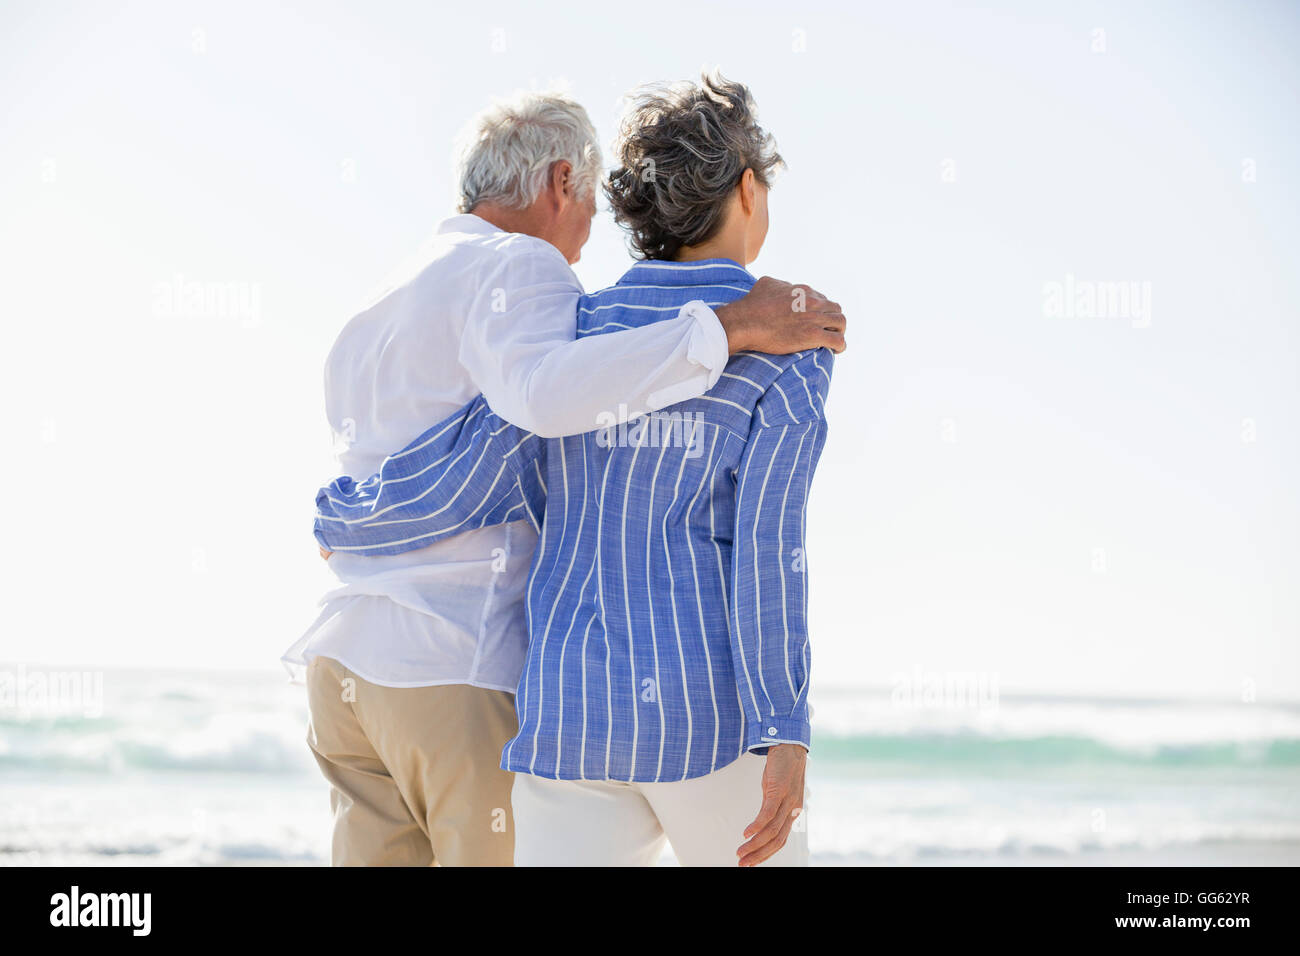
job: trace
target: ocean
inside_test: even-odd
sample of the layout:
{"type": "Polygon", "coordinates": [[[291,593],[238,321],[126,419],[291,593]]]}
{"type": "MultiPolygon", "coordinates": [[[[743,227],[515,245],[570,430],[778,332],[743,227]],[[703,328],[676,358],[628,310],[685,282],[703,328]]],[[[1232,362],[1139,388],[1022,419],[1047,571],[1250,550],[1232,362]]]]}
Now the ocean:
{"type": "MultiPolygon", "coordinates": [[[[814,865],[917,865],[1300,864],[1300,706],[1288,704],[1100,699],[998,695],[929,701],[883,689],[836,689],[815,691],[807,818],[814,865]]],[[[0,865],[322,865],[328,862],[330,817],[327,789],[305,744],[306,709],[303,689],[276,673],[100,671],[87,673],[79,693],[67,682],[68,672],[8,669],[9,684],[0,683],[0,865]]]]}

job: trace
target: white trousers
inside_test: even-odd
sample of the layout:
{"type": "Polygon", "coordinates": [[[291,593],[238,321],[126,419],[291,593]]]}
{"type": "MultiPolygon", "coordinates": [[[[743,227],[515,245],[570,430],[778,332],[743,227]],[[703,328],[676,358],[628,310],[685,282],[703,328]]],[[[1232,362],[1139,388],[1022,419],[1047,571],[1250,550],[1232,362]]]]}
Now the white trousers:
{"type": "MultiPolygon", "coordinates": [[[[517,772],[511,799],[515,824],[515,862],[517,866],[653,866],[661,856],[666,839],[682,866],[738,866],[737,849],[746,842],[743,831],[755,818],[762,804],[761,779],[767,758],[749,753],[723,768],[705,776],[680,782],[636,783],[613,781],[554,780],[517,772]]],[[[797,820],[784,847],[761,866],[806,866],[808,862],[807,815],[797,820]]]]}

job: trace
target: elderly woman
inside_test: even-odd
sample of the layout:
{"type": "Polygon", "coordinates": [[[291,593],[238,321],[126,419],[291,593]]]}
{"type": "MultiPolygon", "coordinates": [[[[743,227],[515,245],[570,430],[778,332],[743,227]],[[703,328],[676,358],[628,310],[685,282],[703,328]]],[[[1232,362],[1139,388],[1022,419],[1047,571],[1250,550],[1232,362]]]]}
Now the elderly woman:
{"type": "MultiPolygon", "coordinates": [[[[824,408],[833,363],[830,351],[818,349],[788,356],[737,353],[704,396],[658,408],[612,438],[608,431],[548,440],[506,424],[479,398],[385,461],[379,474],[360,485],[340,478],[318,496],[317,537],[324,548],[371,554],[396,554],[469,529],[528,517],[540,534],[527,589],[529,648],[516,699],[520,730],[504,748],[501,766],[516,773],[513,795],[517,864],[651,864],[660,856],[666,838],[683,865],[806,863],[806,831],[800,822],[808,746],[809,637],[806,623],[805,514],[811,479],[826,436],[824,408]]],[[[608,176],[605,191],[638,259],[614,286],[585,296],[579,308],[579,335],[615,333],[673,317],[692,301],[717,306],[741,297],[756,281],[745,267],[757,257],[767,234],[769,177],[782,160],[757,120],[746,87],[714,75],[699,83],[648,87],[637,94],[616,146],[619,165],[608,176]]]]}

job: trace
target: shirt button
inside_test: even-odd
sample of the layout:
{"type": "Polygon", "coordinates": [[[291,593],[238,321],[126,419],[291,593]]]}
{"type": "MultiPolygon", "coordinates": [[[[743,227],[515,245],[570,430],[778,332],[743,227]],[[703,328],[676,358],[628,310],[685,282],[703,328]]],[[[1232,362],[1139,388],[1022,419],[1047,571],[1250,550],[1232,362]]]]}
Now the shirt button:
{"type": "Polygon", "coordinates": [[[776,727],[770,727],[766,730],[769,736],[776,736],[778,732],[776,727]]]}

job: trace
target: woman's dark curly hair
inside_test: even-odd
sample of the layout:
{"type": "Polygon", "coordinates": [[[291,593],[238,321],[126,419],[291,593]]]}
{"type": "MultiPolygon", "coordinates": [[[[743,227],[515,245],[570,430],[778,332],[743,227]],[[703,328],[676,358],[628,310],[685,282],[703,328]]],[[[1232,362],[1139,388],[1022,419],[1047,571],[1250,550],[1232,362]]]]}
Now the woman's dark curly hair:
{"type": "Polygon", "coordinates": [[[727,80],[716,73],[702,76],[701,83],[654,84],[635,91],[615,145],[616,166],[603,184],[618,223],[629,231],[632,250],[638,258],[672,260],[683,246],[696,245],[711,238],[721,225],[727,201],[748,167],[760,184],[771,186],[771,171],[784,164],[772,137],[757,124],[752,96],[745,85],[727,80]]]}

